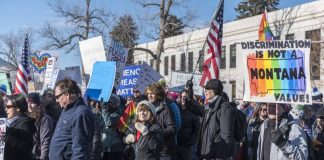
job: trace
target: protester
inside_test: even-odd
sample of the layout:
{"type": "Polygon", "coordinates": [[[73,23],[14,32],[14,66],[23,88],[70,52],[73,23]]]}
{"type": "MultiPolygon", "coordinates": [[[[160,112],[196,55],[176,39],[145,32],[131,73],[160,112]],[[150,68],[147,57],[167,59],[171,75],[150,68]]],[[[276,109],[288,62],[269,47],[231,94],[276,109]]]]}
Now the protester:
{"type": "Polygon", "coordinates": [[[223,86],[221,81],[216,79],[212,79],[207,82],[205,89],[205,97],[208,102],[205,108],[200,108],[200,115],[203,117],[198,137],[197,148],[196,152],[199,159],[231,159],[234,154],[234,147],[235,143],[234,138],[234,117],[232,109],[229,103],[221,96],[223,91],[223,86]]]}
{"type": "Polygon", "coordinates": [[[192,104],[187,102],[188,96],[188,92],[185,88],[180,94],[179,98],[180,100],[178,103],[179,108],[181,115],[181,128],[177,136],[177,157],[179,160],[186,159],[191,160],[193,155],[192,154],[193,147],[196,143],[200,126],[200,122],[197,116],[192,114],[187,108],[189,108],[188,104],[189,105],[193,105],[192,104]]]}
{"type": "Polygon", "coordinates": [[[111,94],[108,103],[104,103],[102,107],[101,114],[102,141],[103,149],[103,156],[102,160],[121,160],[122,156],[123,147],[123,143],[121,137],[122,137],[117,128],[116,127],[117,122],[121,115],[120,110],[119,112],[118,108],[120,105],[120,97],[115,94],[111,94]]]}
{"type": "Polygon", "coordinates": [[[52,119],[48,115],[44,113],[44,109],[42,104],[40,95],[37,93],[29,93],[28,96],[27,100],[28,104],[28,116],[34,119],[35,120],[34,124],[36,128],[36,132],[34,133],[33,140],[33,149],[32,151],[34,160],[45,160],[49,159],[49,152],[50,142],[53,135],[53,129],[54,131],[52,119]]]}
{"type": "Polygon", "coordinates": [[[68,79],[64,79],[59,81],[55,84],[55,94],[56,100],[60,105],[63,109],[63,110],[59,119],[53,136],[51,142],[50,146],[49,159],[52,160],[75,159],[90,159],[93,140],[94,130],[95,130],[94,123],[95,123],[94,116],[90,108],[85,103],[81,96],[81,91],[76,82],[72,80],[68,79]]]}
{"type": "Polygon", "coordinates": [[[6,118],[7,117],[5,109],[5,104],[2,96],[0,93],[0,118],[6,118]]]}
{"type": "Polygon", "coordinates": [[[141,93],[138,89],[133,89],[133,102],[134,100],[136,107],[138,103],[143,100],[147,100],[147,97],[141,93]]]}
{"type": "Polygon", "coordinates": [[[293,119],[288,113],[286,104],[280,104],[268,104],[268,118],[262,123],[261,128],[258,144],[258,151],[257,160],[270,160],[275,159],[286,160],[290,159],[301,160],[306,160],[308,157],[307,139],[306,134],[302,129],[293,119]]]}
{"type": "Polygon", "coordinates": [[[59,105],[56,101],[55,94],[54,95],[54,90],[50,89],[46,89],[48,90],[45,90],[42,96],[43,101],[45,110],[44,111],[45,114],[49,115],[52,119],[54,125],[54,129],[55,127],[59,118],[61,114],[61,109],[59,105]]]}
{"type": "Polygon", "coordinates": [[[35,126],[34,128],[33,120],[27,116],[28,105],[25,97],[20,94],[16,94],[18,95],[9,96],[6,106],[6,110],[8,117],[6,125],[6,133],[4,139],[5,144],[4,153],[4,160],[31,160],[32,158],[33,139],[33,135],[35,131],[35,126]]]}
{"type": "Polygon", "coordinates": [[[153,104],[156,109],[156,118],[158,123],[161,127],[162,131],[163,141],[162,149],[160,153],[160,159],[163,160],[171,160],[176,158],[175,152],[176,144],[176,130],[175,119],[173,114],[169,108],[167,103],[166,100],[166,94],[162,86],[158,84],[154,84],[148,86],[145,91],[149,101],[153,104]]]}
{"type": "Polygon", "coordinates": [[[260,134],[260,127],[264,120],[268,117],[267,108],[267,104],[265,103],[258,103],[256,109],[253,114],[249,121],[247,129],[247,135],[245,143],[245,148],[247,148],[247,159],[252,160],[256,160],[257,158],[258,139],[258,138],[260,134]]]}
{"type": "Polygon", "coordinates": [[[315,155],[316,160],[324,160],[324,108],[320,108],[322,109],[319,109],[316,115],[316,123],[317,121],[315,134],[316,133],[314,137],[313,144],[315,155]]]}
{"type": "MultiPolygon", "coordinates": [[[[142,160],[159,160],[160,158],[160,151],[162,147],[161,127],[158,124],[155,117],[156,109],[149,101],[145,100],[140,102],[137,106],[135,124],[130,128],[133,128],[133,133],[128,134],[126,138],[125,139],[125,143],[128,144],[135,143],[134,147],[136,152],[135,153],[135,159],[142,160]]],[[[130,129],[129,132],[131,132],[130,129]]]]}

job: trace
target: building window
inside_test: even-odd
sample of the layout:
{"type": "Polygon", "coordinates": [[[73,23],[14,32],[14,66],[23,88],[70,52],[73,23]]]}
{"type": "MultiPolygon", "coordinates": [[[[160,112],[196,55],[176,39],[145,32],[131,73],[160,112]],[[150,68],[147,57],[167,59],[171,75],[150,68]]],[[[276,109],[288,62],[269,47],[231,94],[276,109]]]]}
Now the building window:
{"type": "Polygon", "coordinates": [[[168,56],[166,57],[164,57],[164,75],[168,75],[169,63],[169,61],[168,56]]]}
{"type": "Polygon", "coordinates": [[[286,40],[294,40],[295,39],[294,34],[287,34],[285,37],[286,40]]]}
{"type": "Polygon", "coordinates": [[[181,62],[180,70],[184,72],[185,72],[185,65],[186,67],[185,58],[185,53],[181,54],[181,60],[180,64],[181,62]]]}
{"type": "Polygon", "coordinates": [[[199,64],[199,72],[202,72],[203,70],[204,57],[204,53],[203,50],[199,50],[199,59],[200,57],[199,64]]]}
{"type": "Polygon", "coordinates": [[[274,35],[273,40],[280,40],[281,37],[279,36],[275,36],[274,35]]]}
{"type": "Polygon", "coordinates": [[[188,55],[188,72],[193,72],[193,52],[189,52],[188,55]]]}
{"type": "MultiPolygon", "coordinates": [[[[320,58],[319,58],[321,55],[321,45],[320,43],[316,43],[312,42],[311,48],[310,59],[310,66],[311,78],[314,80],[319,80],[320,78],[320,58]]],[[[321,33],[320,29],[315,29],[317,30],[306,31],[305,34],[305,38],[314,41],[321,41],[321,33]]]]}
{"type": "Polygon", "coordinates": [[[234,45],[230,45],[230,68],[236,68],[236,44],[232,44],[234,45]]]}
{"type": "Polygon", "coordinates": [[[226,69],[226,46],[222,46],[221,55],[220,65],[220,69],[226,69]]]}
{"type": "Polygon", "coordinates": [[[176,57],[177,56],[173,55],[171,57],[171,71],[175,71],[175,69],[176,57]]]}
{"type": "Polygon", "coordinates": [[[236,98],[236,81],[231,81],[229,82],[232,86],[232,99],[236,98]]]}
{"type": "Polygon", "coordinates": [[[153,59],[151,59],[150,62],[150,67],[154,68],[153,67],[153,59]]]}

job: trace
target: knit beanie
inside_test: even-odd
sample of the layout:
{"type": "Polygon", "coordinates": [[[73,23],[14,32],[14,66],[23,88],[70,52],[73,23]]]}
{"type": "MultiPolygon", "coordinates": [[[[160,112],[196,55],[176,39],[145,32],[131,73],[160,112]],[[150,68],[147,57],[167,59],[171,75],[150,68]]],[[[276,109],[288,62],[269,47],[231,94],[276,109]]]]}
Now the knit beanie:
{"type": "Polygon", "coordinates": [[[216,95],[221,95],[223,91],[223,85],[221,81],[217,79],[212,79],[208,81],[204,88],[206,89],[210,89],[213,90],[216,95]]]}

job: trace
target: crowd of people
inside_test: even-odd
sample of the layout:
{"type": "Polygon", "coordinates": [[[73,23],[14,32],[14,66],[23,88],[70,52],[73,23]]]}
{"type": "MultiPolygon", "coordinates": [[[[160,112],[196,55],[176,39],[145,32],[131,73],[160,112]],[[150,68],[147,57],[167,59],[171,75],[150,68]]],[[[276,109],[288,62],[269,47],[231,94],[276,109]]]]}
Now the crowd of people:
{"type": "Polygon", "coordinates": [[[314,89],[313,105],[292,105],[281,103],[258,103],[237,101],[231,102],[225,92],[221,81],[214,79],[209,80],[204,88],[205,101],[198,100],[194,95],[192,82],[188,81],[185,88],[176,96],[170,96],[167,89],[164,85],[157,83],[147,86],[143,94],[134,88],[134,96],[125,98],[117,95],[114,89],[107,103],[89,98],[84,99],[80,89],[75,81],[68,79],[57,81],[53,90],[49,89],[42,94],[34,92],[24,96],[20,94],[8,95],[6,85],[0,85],[0,118],[7,118],[6,125],[6,132],[1,134],[1,142],[5,143],[3,156],[5,160],[136,160],[256,160],[284,160],[293,159],[302,160],[313,159],[320,160],[324,159],[324,118],[323,95],[318,91],[314,89]],[[120,131],[117,124],[129,103],[134,103],[136,107],[135,116],[124,133],[120,131]]]}

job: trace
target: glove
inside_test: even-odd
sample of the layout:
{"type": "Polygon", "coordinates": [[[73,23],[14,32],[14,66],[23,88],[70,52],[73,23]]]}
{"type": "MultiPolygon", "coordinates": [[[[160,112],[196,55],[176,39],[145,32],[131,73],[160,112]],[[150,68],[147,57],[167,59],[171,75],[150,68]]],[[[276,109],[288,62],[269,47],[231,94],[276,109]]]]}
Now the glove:
{"type": "Polygon", "coordinates": [[[193,83],[191,79],[187,81],[186,84],[186,88],[193,88],[193,83]]]}
{"type": "Polygon", "coordinates": [[[287,142],[287,141],[283,136],[282,131],[281,133],[280,129],[276,130],[272,130],[271,133],[271,138],[272,142],[280,148],[284,146],[287,142]]]}
{"type": "Polygon", "coordinates": [[[127,144],[134,143],[135,141],[135,136],[132,134],[130,134],[126,136],[125,141],[127,144]]]}
{"type": "Polygon", "coordinates": [[[314,150],[319,151],[319,147],[323,144],[317,140],[313,140],[312,143],[312,147],[313,145],[314,150]]]}
{"type": "Polygon", "coordinates": [[[143,134],[141,135],[146,135],[148,133],[148,129],[147,128],[144,124],[138,122],[136,123],[135,124],[135,128],[143,134]]]}

